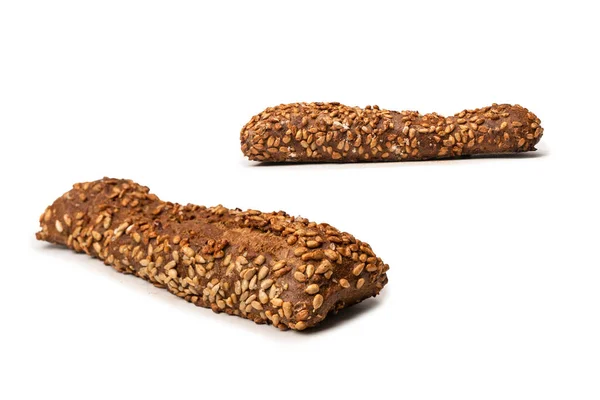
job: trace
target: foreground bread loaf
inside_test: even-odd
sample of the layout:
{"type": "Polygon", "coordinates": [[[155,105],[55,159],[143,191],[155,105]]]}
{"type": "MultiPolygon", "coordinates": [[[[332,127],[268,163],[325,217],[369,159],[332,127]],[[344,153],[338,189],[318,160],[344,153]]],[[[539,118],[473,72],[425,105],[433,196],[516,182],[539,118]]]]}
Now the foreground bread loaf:
{"type": "Polygon", "coordinates": [[[128,180],[106,178],[93,182],[79,183],[53,203],[40,217],[41,231],[36,234],[37,239],[59,244],[100,259],[121,273],[134,274],[199,306],[250,319],[257,323],[269,323],[281,329],[303,330],[322,321],[328,314],[378,294],[386,283],[388,266],[375,256],[369,245],[326,224],[318,224],[280,212],[274,213],[233,210],[220,206],[210,208],[194,205],[181,205],[162,201],[145,187],[128,180]]]}
{"type": "Polygon", "coordinates": [[[518,105],[497,104],[476,110],[465,110],[450,117],[444,117],[434,113],[422,115],[412,111],[395,112],[368,106],[364,109],[345,106],[338,103],[297,103],[268,108],[250,120],[241,131],[241,150],[250,160],[270,162],[342,162],[419,160],[453,158],[469,155],[533,151],[543,132],[538,118],[526,109],[518,105]]]}

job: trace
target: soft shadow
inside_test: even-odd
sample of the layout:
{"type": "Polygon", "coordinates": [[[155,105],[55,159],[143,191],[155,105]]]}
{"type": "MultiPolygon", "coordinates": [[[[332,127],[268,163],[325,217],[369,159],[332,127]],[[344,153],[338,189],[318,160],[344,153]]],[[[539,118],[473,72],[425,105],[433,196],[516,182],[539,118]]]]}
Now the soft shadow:
{"type": "Polygon", "coordinates": [[[297,162],[266,162],[248,161],[245,166],[256,167],[290,167],[306,165],[329,165],[333,166],[350,165],[369,165],[373,166],[377,165],[381,166],[395,164],[401,164],[405,165],[410,164],[414,165],[419,164],[423,164],[428,165],[433,164],[450,162],[454,163],[469,160],[502,159],[529,159],[547,157],[549,154],[547,150],[539,150],[535,151],[516,153],[500,153],[488,154],[466,155],[456,158],[425,160],[391,161],[369,161],[361,160],[354,162],[319,162],[315,161],[297,162]]]}
{"type": "Polygon", "coordinates": [[[175,296],[165,289],[156,287],[144,280],[131,274],[123,274],[104,264],[101,260],[91,257],[84,253],[77,253],[65,246],[33,240],[32,246],[43,252],[50,258],[64,260],[63,265],[67,268],[74,267],[85,267],[88,272],[108,279],[117,281],[128,290],[138,292],[142,296],[164,303],[183,312],[191,318],[197,320],[200,326],[206,327],[206,323],[214,324],[215,329],[222,328],[239,331],[252,335],[268,336],[269,340],[273,340],[285,343],[302,333],[309,332],[317,333],[340,325],[379,305],[379,295],[377,299],[368,299],[358,304],[339,311],[337,315],[331,314],[315,328],[300,332],[292,330],[283,331],[266,324],[257,324],[250,320],[221,313],[215,313],[210,309],[198,306],[175,296]]]}
{"type": "Polygon", "coordinates": [[[104,264],[102,260],[90,256],[85,253],[78,253],[64,246],[46,242],[35,242],[39,244],[38,249],[44,252],[47,257],[51,257],[55,260],[63,260],[60,264],[66,268],[85,268],[88,273],[95,274],[104,278],[115,280],[128,289],[141,293],[146,296],[157,296],[166,301],[174,304],[189,303],[181,299],[164,289],[156,287],[151,283],[132,274],[127,274],[116,271],[112,266],[104,264]]]}
{"type": "Polygon", "coordinates": [[[519,159],[536,158],[540,158],[548,156],[548,152],[545,150],[540,150],[532,152],[512,153],[503,154],[501,153],[491,154],[484,154],[468,156],[465,156],[465,160],[470,158],[475,159],[484,159],[488,158],[495,159],[501,158],[512,159],[510,158],[519,159]]]}
{"type": "Polygon", "coordinates": [[[330,314],[320,323],[315,327],[302,331],[293,331],[302,335],[306,335],[317,334],[329,330],[337,328],[360,316],[363,313],[371,311],[380,306],[384,300],[385,293],[373,298],[367,299],[359,303],[341,310],[336,314],[330,314]]]}
{"type": "Polygon", "coordinates": [[[70,249],[64,246],[56,244],[43,241],[42,242],[38,241],[36,241],[33,243],[40,244],[44,251],[61,251],[70,254],[84,254],[85,256],[85,253],[77,253],[70,249]]]}
{"type": "Polygon", "coordinates": [[[67,255],[81,256],[78,262],[85,265],[91,273],[99,274],[110,279],[118,280],[120,284],[126,286],[129,290],[133,290],[141,293],[145,296],[151,296],[189,313],[191,318],[197,318],[203,325],[208,319],[213,324],[222,326],[227,325],[228,329],[243,330],[246,334],[268,335],[270,340],[287,341],[291,337],[299,337],[296,335],[312,335],[338,328],[361,315],[378,307],[385,301],[386,291],[374,298],[370,298],[352,306],[342,309],[336,314],[331,313],[320,323],[315,327],[302,331],[289,330],[282,332],[268,324],[256,324],[252,321],[238,317],[233,317],[223,313],[214,313],[209,309],[197,306],[173,295],[165,289],[156,288],[152,284],[133,275],[127,275],[117,272],[111,267],[104,265],[102,261],[88,256],[84,253],[76,253],[63,246],[46,242],[41,243],[36,241],[44,252],[49,253],[63,257],[67,255]]]}

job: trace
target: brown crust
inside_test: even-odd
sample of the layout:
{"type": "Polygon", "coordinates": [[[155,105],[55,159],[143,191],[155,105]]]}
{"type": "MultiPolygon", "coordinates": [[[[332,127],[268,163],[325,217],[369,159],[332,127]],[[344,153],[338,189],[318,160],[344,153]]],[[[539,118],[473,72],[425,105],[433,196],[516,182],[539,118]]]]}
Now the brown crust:
{"type": "Polygon", "coordinates": [[[268,108],[251,119],[241,131],[241,150],[250,160],[272,162],[340,162],[421,160],[455,158],[468,155],[505,153],[533,151],[543,132],[539,120],[535,115],[519,105],[498,104],[475,110],[465,110],[450,117],[444,117],[434,113],[424,115],[411,111],[396,112],[380,109],[376,106],[363,108],[345,106],[338,103],[295,103],[268,108]]]}
{"type": "Polygon", "coordinates": [[[184,206],[162,201],[145,187],[128,180],[105,178],[99,181],[75,184],[71,190],[56,200],[40,217],[41,231],[36,234],[37,239],[59,244],[100,259],[120,272],[135,275],[167,289],[174,294],[199,306],[287,329],[303,330],[319,323],[329,313],[376,295],[387,282],[387,266],[372,251],[369,245],[324,223],[318,224],[280,212],[272,213],[232,210],[219,206],[209,208],[195,205],[184,206]]]}

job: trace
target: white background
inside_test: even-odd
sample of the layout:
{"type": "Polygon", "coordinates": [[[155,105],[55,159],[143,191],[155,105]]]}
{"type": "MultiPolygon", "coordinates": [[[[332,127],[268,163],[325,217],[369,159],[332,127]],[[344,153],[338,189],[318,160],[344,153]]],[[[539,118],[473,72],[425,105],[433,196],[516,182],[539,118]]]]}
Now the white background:
{"type": "Polygon", "coordinates": [[[4,399],[211,398],[323,398],[484,399],[600,399],[600,308],[598,158],[600,146],[598,122],[599,91],[598,20],[591,2],[429,2],[299,2],[16,1],[0,2],[1,261],[0,397],[4,399]],[[130,178],[146,185],[165,200],[286,212],[327,222],[366,241],[390,267],[389,284],[381,295],[334,317],[311,333],[284,332],[193,306],[136,278],[120,275],[96,260],[34,241],[39,213],[74,183],[104,176],[130,178]],[[432,162],[346,165],[259,166],[244,159],[239,149],[239,130],[252,116],[268,106],[297,101],[328,101],[448,114],[497,102],[518,103],[540,116],[545,132],[537,152],[528,156],[432,162]]]}

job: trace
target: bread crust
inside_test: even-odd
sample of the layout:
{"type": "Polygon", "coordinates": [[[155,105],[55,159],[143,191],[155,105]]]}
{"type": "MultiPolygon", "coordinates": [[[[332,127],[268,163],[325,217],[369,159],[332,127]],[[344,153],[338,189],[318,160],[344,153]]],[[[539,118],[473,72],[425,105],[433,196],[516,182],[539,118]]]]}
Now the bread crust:
{"type": "Polygon", "coordinates": [[[176,204],[162,201],[147,188],[129,180],[105,178],[94,182],[79,183],[49,206],[40,217],[41,231],[36,234],[37,239],[66,246],[102,260],[119,272],[136,275],[198,306],[272,325],[282,329],[302,330],[315,326],[330,313],[378,294],[386,283],[388,266],[375,256],[369,245],[324,223],[319,224],[281,212],[263,213],[258,211],[176,204]]]}
{"type": "Polygon", "coordinates": [[[473,110],[466,110],[449,117],[444,117],[434,113],[422,115],[413,111],[396,112],[369,106],[365,108],[350,107],[337,103],[295,103],[271,107],[256,115],[241,130],[241,150],[250,160],[268,162],[332,162],[405,161],[456,158],[471,155],[509,153],[533,151],[543,132],[539,119],[525,108],[518,105],[501,104],[473,110]]]}

